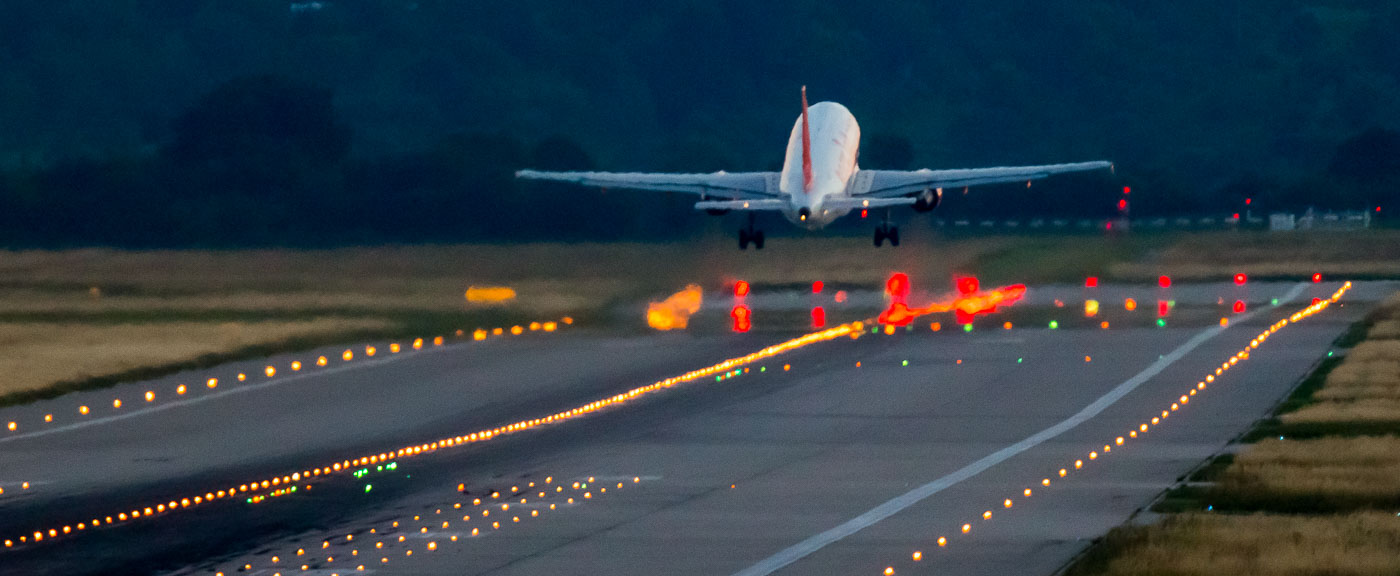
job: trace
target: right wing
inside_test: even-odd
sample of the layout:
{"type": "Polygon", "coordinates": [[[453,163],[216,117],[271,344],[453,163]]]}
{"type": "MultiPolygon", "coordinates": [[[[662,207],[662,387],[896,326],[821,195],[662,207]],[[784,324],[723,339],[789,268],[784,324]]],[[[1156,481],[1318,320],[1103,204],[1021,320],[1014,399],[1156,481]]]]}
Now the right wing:
{"type": "Polygon", "coordinates": [[[958,188],[970,186],[1014,182],[1026,182],[1047,177],[1055,174],[1112,168],[1113,164],[1106,161],[1035,166],[970,169],[898,171],[886,170],[861,170],[857,172],[855,182],[851,193],[852,197],[890,198],[911,195],[926,189],[940,188],[958,188]]]}
{"type": "Polygon", "coordinates": [[[584,172],[547,172],[531,170],[521,170],[516,173],[516,178],[564,182],[597,187],[693,193],[707,198],[711,197],[733,200],[758,200],[778,198],[779,172],[751,172],[733,173],[719,172],[704,174],[584,172]]]}

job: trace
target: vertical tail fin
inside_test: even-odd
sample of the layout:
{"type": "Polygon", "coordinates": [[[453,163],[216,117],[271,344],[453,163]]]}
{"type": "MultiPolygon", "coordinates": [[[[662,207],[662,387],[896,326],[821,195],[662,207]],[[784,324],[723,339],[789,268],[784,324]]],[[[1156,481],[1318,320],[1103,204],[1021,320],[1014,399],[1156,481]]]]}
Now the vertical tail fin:
{"type": "Polygon", "coordinates": [[[802,154],[804,185],[804,193],[809,193],[813,186],[813,172],[811,156],[811,150],[810,133],[808,119],[808,106],[806,94],[806,86],[804,85],[801,90],[802,96],[802,154]]]}

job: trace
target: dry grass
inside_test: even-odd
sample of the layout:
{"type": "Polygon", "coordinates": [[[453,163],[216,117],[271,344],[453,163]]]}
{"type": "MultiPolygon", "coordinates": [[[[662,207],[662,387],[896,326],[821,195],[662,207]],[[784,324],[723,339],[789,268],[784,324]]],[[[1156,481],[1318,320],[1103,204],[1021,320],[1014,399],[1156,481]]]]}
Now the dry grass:
{"type": "Polygon", "coordinates": [[[57,384],[121,373],[148,367],[189,362],[206,355],[300,339],[330,337],[343,334],[387,329],[392,325],[382,319],[320,318],[315,320],[280,322],[276,321],[215,323],[179,322],[127,325],[53,324],[0,324],[0,370],[5,376],[0,382],[0,395],[39,389],[57,384]]]}
{"type": "Polygon", "coordinates": [[[727,244],[538,244],[507,246],[467,246],[367,248],[308,251],[161,251],[139,252],[99,250],[0,252],[0,313],[102,312],[163,310],[184,311],[232,310],[243,311],[351,310],[397,312],[408,310],[451,311],[469,309],[463,294],[469,285],[500,285],[513,287],[519,296],[511,305],[541,313],[576,312],[617,298],[669,293],[691,282],[714,286],[739,277],[754,283],[788,283],[819,278],[829,283],[879,284],[891,270],[903,270],[917,277],[945,277],[983,255],[1012,243],[1012,239],[979,239],[938,246],[918,246],[879,251],[850,238],[805,238],[771,245],[766,251],[739,252],[727,244]]]}
{"type": "Polygon", "coordinates": [[[1113,277],[1151,279],[1160,274],[1168,274],[1180,280],[1221,278],[1237,272],[1244,272],[1256,277],[1305,276],[1318,272],[1333,278],[1390,277],[1400,276],[1400,231],[1375,230],[1355,233],[1294,233],[1256,234],[1223,232],[1192,234],[1180,238],[1150,261],[1118,263],[1110,268],[1113,277]]]}
{"type": "Polygon", "coordinates": [[[1345,511],[1361,508],[1381,508],[1400,505],[1400,438],[1386,437],[1326,438],[1307,440],[1269,440],[1256,444],[1235,457],[1234,461],[1221,475],[1207,500],[1219,508],[1297,512],[1345,511]]]}
{"type": "Polygon", "coordinates": [[[1282,422],[1288,425],[1354,423],[1394,423],[1400,426],[1400,340],[1368,339],[1352,349],[1343,362],[1330,372],[1322,388],[1313,395],[1314,402],[1295,411],[1281,416],[1282,422]]]}
{"type": "Polygon", "coordinates": [[[1397,573],[1397,552],[1400,548],[1400,524],[1391,513],[1358,513],[1348,515],[1315,517],[1260,515],[1241,516],[1197,514],[1176,515],[1157,525],[1116,529],[1082,561],[1067,573],[1073,576],[1313,576],[1317,575],[1348,576],[1393,575],[1397,573]]]}

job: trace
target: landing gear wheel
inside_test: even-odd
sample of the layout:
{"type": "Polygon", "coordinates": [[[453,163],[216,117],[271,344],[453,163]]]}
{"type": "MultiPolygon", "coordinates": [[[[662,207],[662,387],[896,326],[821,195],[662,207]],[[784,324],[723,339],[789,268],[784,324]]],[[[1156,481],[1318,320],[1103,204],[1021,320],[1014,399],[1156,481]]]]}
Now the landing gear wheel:
{"type": "Polygon", "coordinates": [[[742,229],[738,233],[739,250],[747,250],[749,244],[751,240],[748,230],[742,229]]]}
{"type": "Polygon", "coordinates": [[[751,240],[756,250],[762,250],[764,247],[765,237],[764,233],[760,230],[755,230],[752,235],[751,240]]]}
{"type": "Polygon", "coordinates": [[[883,243],[885,238],[884,227],[880,226],[875,228],[873,242],[874,246],[878,248],[883,246],[883,243]]]}
{"type": "Polygon", "coordinates": [[[898,228],[893,226],[889,226],[886,236],[891,247],[898,247],[900,244],[900,240],[898,228]]]}

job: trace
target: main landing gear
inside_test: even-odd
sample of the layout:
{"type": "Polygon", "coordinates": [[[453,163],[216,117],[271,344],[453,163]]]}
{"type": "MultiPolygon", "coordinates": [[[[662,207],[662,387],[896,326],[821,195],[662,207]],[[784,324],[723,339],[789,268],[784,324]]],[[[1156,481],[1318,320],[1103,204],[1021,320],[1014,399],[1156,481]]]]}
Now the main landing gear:
{"type": "Polygon", "coordinates": [[[881,247],[887,239],[891,247],[895,247],[899,246],[900,240],[898,228],[889,221],[889,216],[887,211],[885,219],[875,228],[873,242],[875,247],[881,247]]]}
{"type": "Polygon", "coordinates": [[[756,250],[760,250],[764,248],[765,237],[763,232],[755,228],[754,223],[755,216],[751,211],[748,215],[748,219],[746,227],[739,230],[738,237],[740,250],[746,250],[751,242],[756,250]]]}

